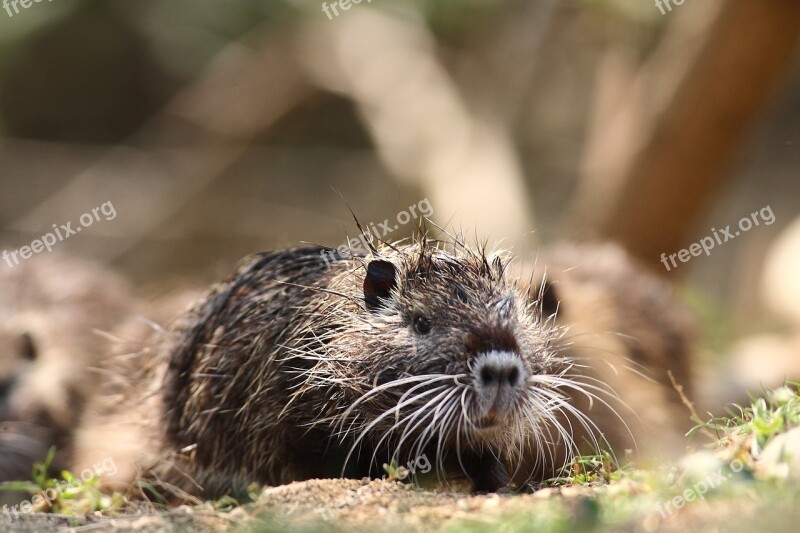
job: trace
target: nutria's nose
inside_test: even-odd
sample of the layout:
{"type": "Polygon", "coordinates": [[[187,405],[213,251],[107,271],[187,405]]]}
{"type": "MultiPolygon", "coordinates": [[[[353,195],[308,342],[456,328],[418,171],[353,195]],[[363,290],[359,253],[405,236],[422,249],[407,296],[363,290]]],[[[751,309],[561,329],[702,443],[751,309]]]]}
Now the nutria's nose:
{"type": "Polygon", "coordinates": [[[477,409],[476,426],[482,428],[493,427],[512,413],[523,388],[526,375],[525,367],[521,358],[518,354],[512,351],[500,351],[494,350],[478,355],[475,361],[473,371],[473,380],[476,391],[477,409]]]}
{"type": "Polygon", "coordinates": [[[491,351],[480,355],[475,361],[474,375],[477,386],[484,390],[489,389],[498,390],[515,389],[521,384],[525,376],[525,371],[522,360],[518,354],[508,351],[491,351]]]}
{"type": "Polygon", "coordinates": [[[479,373],[481,385],[485,387],[496,385],[500,387],[507,386],[514,387],[518,382],[521,371],[518,365],[505,363],[497,364],[487,362],[482,364],[479,373]]]}
{"type": "Polygon", "coordinates": [[[475,362],[475,374],[476,380],[481,388],[514,388],[521,382],[525,372],[525,368],[522,364],[522,359],[516,354],[512,352],[492,350],[493,351],[480,355],[475,362]]]}

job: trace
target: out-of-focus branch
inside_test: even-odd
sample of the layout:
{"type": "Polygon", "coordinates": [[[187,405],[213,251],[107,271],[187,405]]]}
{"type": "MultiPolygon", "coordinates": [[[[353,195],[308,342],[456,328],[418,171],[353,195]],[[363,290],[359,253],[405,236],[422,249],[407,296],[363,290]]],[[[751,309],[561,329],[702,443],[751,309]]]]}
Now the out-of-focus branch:
{"type": "MultiPolygon", "coordinates": [[[[684,248],[700,213],[724,179],[742,139],[762,111],[789,68],[800,34],[800,3],[790,0],[705,0],[674,9],[670,16],[676,17],[661,46],[621,99],[597,98],[601,107],[590,127],[584,164],[583,179],[574,207],[577,233],[616,239],[651,266],[657,266],[661,255],[684,248]]],[[[624,71],[619,61],[608,61],[602,74],[613,77],[624,71]]],[[[615,81],[601,80],[600,86],[612,87],[606,94],[614,92],[615,81]]]]}
{"type": "Polygon", "coordinates": [[[507,127],[495,119],[479,116],[465,103],[452,80],[437,58],[433,39],[423,21],[413,14],[401,18],[365,6],[332,23],[328,21],[309,23],[301,34],[299,49],[310,74],[321,86],[350,98],[358,108],[384,162],[396,176],[415,181],[425,191],[434,206],[437,220],[447,222],[452,217],[456,228],[483,238],[499,239],[510,236],[509,245],[521,244],[523,232],[531,228],[532,215],[520,166],[507,127]]]}

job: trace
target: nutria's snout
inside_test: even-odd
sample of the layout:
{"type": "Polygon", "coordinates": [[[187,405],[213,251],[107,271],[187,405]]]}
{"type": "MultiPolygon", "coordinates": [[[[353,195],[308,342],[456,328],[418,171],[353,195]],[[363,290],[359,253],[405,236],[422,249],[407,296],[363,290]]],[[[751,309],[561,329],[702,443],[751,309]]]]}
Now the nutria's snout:
{"type": "Polygon", "coordinates": [[[489,427],[508,418],[512,415],[518,399],[524,392],[525,383],[527,375],[522,359],[519,354],[512,351],[501,351],[493,350],[479,355],[476,359],[473,369],[473,382],[476,392],[478,412],[479,416],[475,424],[481,428],[489,427]]]}

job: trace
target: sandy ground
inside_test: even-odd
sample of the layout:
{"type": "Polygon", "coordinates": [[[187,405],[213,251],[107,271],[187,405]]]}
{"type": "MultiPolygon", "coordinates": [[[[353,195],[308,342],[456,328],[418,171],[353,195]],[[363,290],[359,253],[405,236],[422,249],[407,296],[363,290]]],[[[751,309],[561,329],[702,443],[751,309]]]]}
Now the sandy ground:
{"type": "Polygon", "coordinates": [[[0,516],[0,531],[30,532],[69,531],[77,532],[238,531],[246,532],[323,531],[355,533],[385,531],[415,532],[432,531],[497,533],[523,531],[553,531],[575,533],[579,531],[669,531],[684,533],[688,530],[731,531],[751,531],[754,524],[791,531],[799,518],[794,496],[785,502],[769,501],[773,506],[767,510],[755,494],[740,493],[736,499],[716,498],[696,502],[666,514],[657,512],[658,497],[630,479],[604,486],[548,488],[530,494],[508,495],[472,495],[421,490],[395,481],[330,479],[294,483],[284,486],[264,489],[255,503],[224,512],[202,507],[180,507],[169,512],[141,511],[137,514],[116,517],[92,516],[76,518],[42,514],[28,515],[21,521],[9,524],[0,516]]]}
{"type": "Polygon", "coordinates": [[[494,494],[473,496],[461,493],[425,491],[395,481],[327,479],[298,482],[283,486],[264,489],[256,502],[228,512],[218,512],[185,506],[166,513],[143,512],[134,516],[112,517],[92,516],[79,518],[50,515],[29,515],[9,526],[0,515],[0,531],[218,531],[222,529],[272,531],[284,531],[288,529],[360,531],[425,531],[464,521],[493,522],[505,513],[531,510],[532,506],[552,498],[575,500],[581,495],[610,487],[584,488],[543,489],[531,495],[498,495],[494,494]]]}
{"type": "Polygon", "coordinates": [[[394,481],[327,479],[293,483],[282,487],[265,488],[256,502],[228,512],[219,512],[184,506],[167,513],[143,513],[131,516],[115,517],[92,516],[79,518],[50,515],[28,515],[8,529],[9,524],[0,520],[0,531],[215,531],[226,529],[245,531],[325,530],[354,532],[389,531],[425,531],[442,529],[453,524],[459,531],[468,524],[489,525],[503,519],[504,515],[526,513],[553,500],[559,500],[573,508],[572,516],[580,516],[580,502],[592,492],[614,490],[632,490],[621,486],[550,488],[524,495],[469,495],[461,493],[427,491],[394,481]]]}

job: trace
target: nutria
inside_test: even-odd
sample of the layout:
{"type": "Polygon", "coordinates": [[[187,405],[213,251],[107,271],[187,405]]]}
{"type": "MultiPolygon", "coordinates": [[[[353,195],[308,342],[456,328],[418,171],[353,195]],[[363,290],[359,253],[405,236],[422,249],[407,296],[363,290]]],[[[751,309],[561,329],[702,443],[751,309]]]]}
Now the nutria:
{"type": "Polygon", "coordinates": [[[102,357],[104,342],[97,330],[109,330],[127,313],[130,302],[129,288],[123,280],[96,264],[54,254],[47,256],[37,256],[13,268],[0,267],[0,481],[16,481],[30,479],[33,462],[44,460],[50,446],[55,446],[58,451],[53,467],[54,473],[66,465],[71,446],[73,430],[78,423],[87,395],[92,386],[88,368],[97,365],[102,357]]]}
{"type": "Polygon", "coordinates": [[[84,455],[112,456],[125,474],[112,481],[118,487],[140,473],[151,488],[156,483],[176,495],[217,496],[254,482],[275,485],[303,479],[335,476],[362,477],[380,474],[380,464],[394,460],[403,466],[422,456],[434,457],[438,474],[446,479],[461,474],[476,491],[498,491],[514,479],[550,476],[578,450],[571,429],[582,427],[597,446],[604,429],[570,405],[571,397],[584,396],[604,405],[614,393],[576,378],[575,365],[559,343],[566,330],[542,310],[544,290],[537,294],[521,288],[509,273],[507,254],[473,249],[457,239],[450,244],[419,238],[408,243],[374,244],[368,257],[344,256],[323,247],[308,247],[257,254],[243,260],[236,272],[179,319],[163,335],[157,350],[150,351],[137,363],[125,406],[107,414],[105,426],[83,431],[84,455]],[[112,444],[97,436],[119,435],[112,444]]]}

